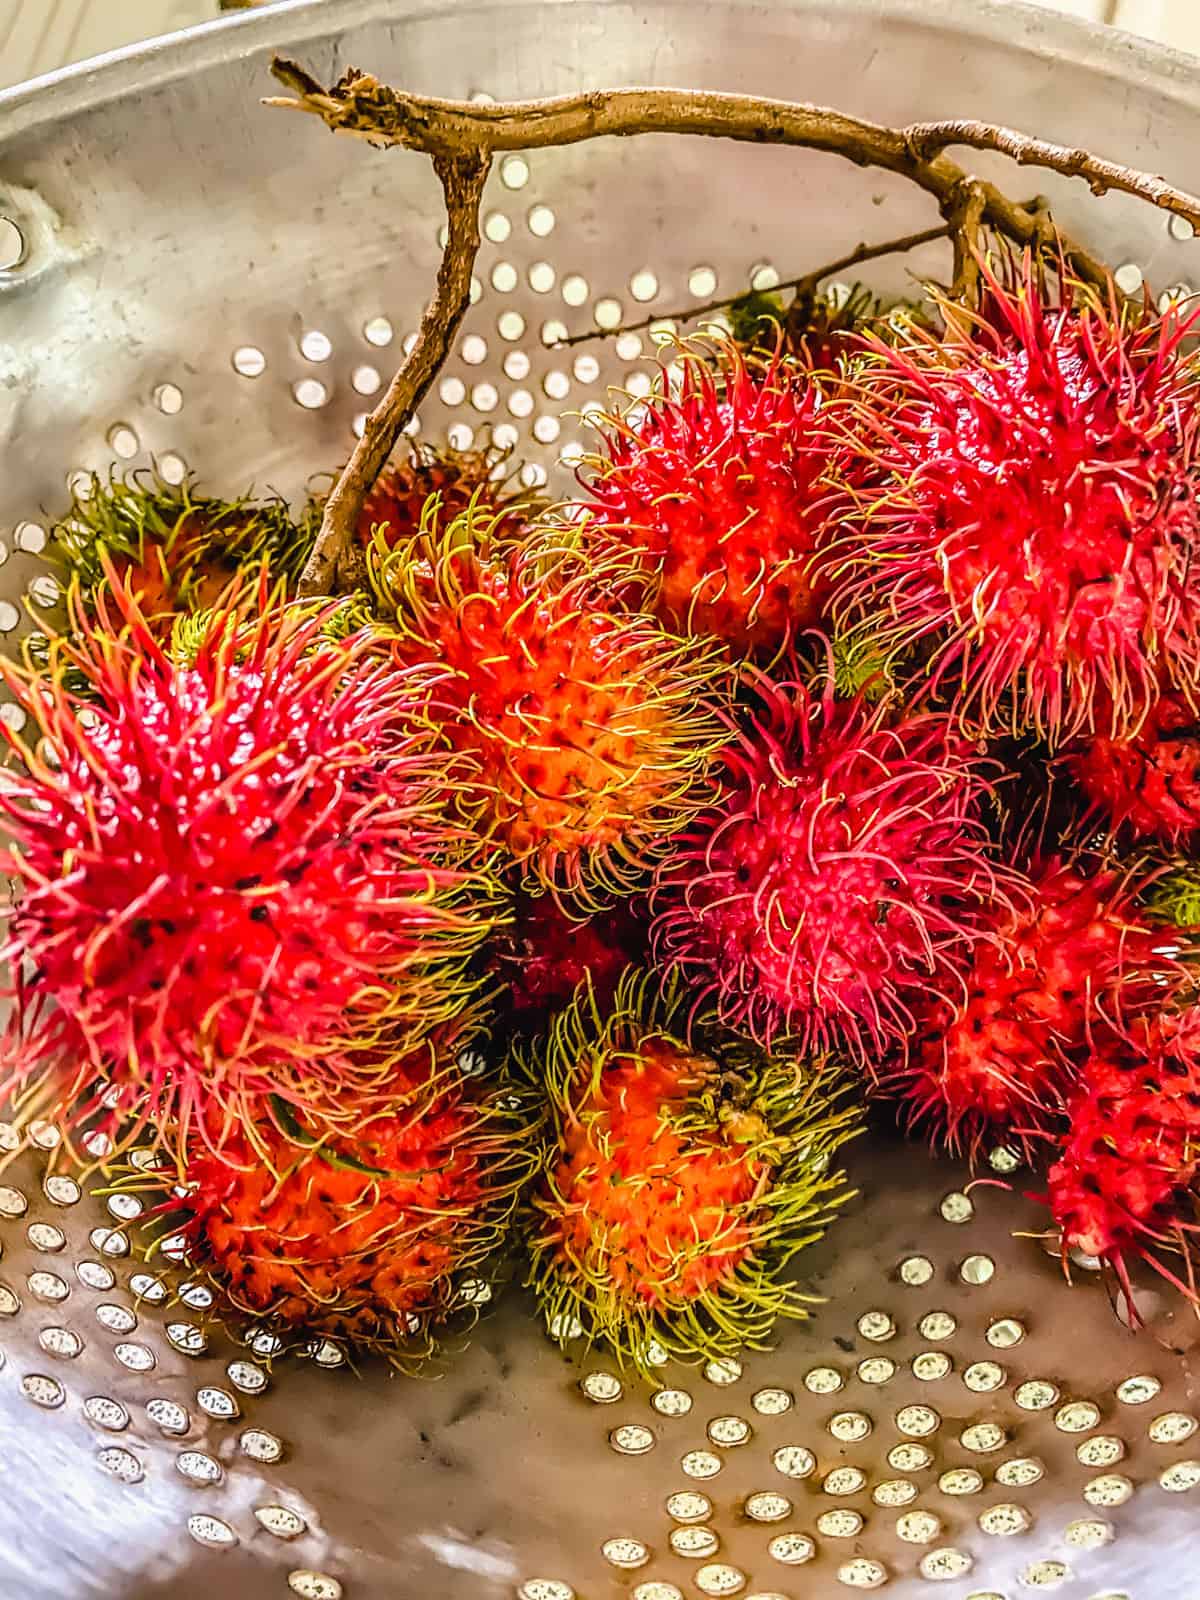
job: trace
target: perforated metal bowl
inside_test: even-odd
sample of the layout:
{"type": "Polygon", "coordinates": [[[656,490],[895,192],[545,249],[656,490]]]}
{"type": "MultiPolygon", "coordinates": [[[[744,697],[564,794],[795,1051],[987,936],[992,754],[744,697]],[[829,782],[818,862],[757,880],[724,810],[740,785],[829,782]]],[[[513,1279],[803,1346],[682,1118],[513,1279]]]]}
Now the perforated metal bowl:
{"type": "MultiPolygon", "coordinates": [[[[911,1149],[861,1144],[853,1161],[863,1197],[805,1264],[828,1307],[741,1369],[669,1372],[658,1398],[596,1357],[575,1368],[544,1340],[519,1294],[508,1299],[438,1383],[323,1369],[338,1353],[269,1367],[269,1349],[237,1349],[203,1330],[202,1292],[169,1293],[125,1253],[124,1214],[24,1158],[0,1177],[0,1594],[15,1597],[300,1596],[365,1600],[673,1600],[710,1595],[815,1600],[865,1588],[986,1600],[1048,1590],[1067,1600],[1200,1600],[1200,1458],[1192,1318],[1149,1303],[1154,1332],[1133,1337],[1110,1314],[1097,1276],[1081,1268],[1073,1291],[1041,1243],[1013,1232],[1045,1225],[1035,1205],[987,1188],[964,1197],[965,1174],[911,1149]]],[[[16,640],[24,592],[39,606],[55,597],[38,555],[75,471],[151,463],[227,492],[255,483],[298,496],[311,473],[336,465],[416,321],[438,260],[439,192],[422,159],[379,154],[257,105],[273,48],[299,54],[324,78],[354,63],[406,84],[451,95],[531,95],[634,81],[742,89],[830,103],[886,121],[972,113],[1094,148],[1191,185],[1200,132],[1195,63],[1020,6],[930,0],[712,0],[403,6],[384,0],[305,0],[73,72],[0,100],[0,244],[20,260],[0,274],[1,632],[16,640]]],[[[811,154],[663,139],[595,144],[502,162],[488,196],[478,299],[420,428],[465,444],[486,422],[538,478],[578,451],[585,427],[564,414],[643,381],[644,335],[554,351],[559,333],[670,311],[925,225],[925,202],[899,182],[811,154]]],[[[1139,204],[1045,181],[1062,221],[1116,263],[1166,289],[1194,273],[1200,250],[1139,204]]],[[[881,265],[875,281],[890,288],[940,261],[934,254],[881,265]]]]}

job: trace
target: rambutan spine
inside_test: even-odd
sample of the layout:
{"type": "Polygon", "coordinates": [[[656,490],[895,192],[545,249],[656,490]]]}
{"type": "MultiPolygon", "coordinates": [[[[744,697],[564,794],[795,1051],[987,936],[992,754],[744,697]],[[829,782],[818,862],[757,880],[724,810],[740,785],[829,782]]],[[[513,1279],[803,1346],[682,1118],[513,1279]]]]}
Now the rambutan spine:
{"type": "Polygon", "coordinates": [[[839,407],[835,419],[846,428],[843,487],[848,497],[826,557],[839,576],[834,612],[842,622],[864,614],[905,648],[925,643],[927,687],[953,694],[960,715],[990,731],[1037,732],[1053,744],[1088,730],[1124,736],[1139,726],[1163,681],[1193,703],[1200,694],[1200,569],[1196,564],[1200,363],[1189,347],[1195,316],[1173,307],[1160,318],[1111,292],[1107,296],[1036,268],[1029,259],[980,262],[984,299],[978,314],[933,294],[945,326],[936,333],[900,318],[894,339],[869,338],[854,377],[856,401],[839,407]]]}
{"type": "Polygon", "coordinates": [[[914,1006],[925,994],[955,989],[960,947],[994,902],[1007,896],[1009,873],[993,859],[981,812],[990,777],[987,763],[965,745],[946,716],[906,712],[890,700],[837,699],[831,668],[811,688],[798,668],[785,680],[747,672],[744,716],[727,716],[730,739],[721,756],[719,799],[678,835],[654,882],[652,939],[657,961],[694,983],[697,1005],[713,1003],[723,1024],[768,1044],[776,1037],[794,1036],[803,1051],[843,1048],[873,1070],[885,1053],[901,1049],[914,1024],[914,1006]]]}
{"type": "Polygon", "coordinates": [[[718,1038],[691,1018],[682,989],[630,969],[604,1013],[586,988],[559,1016],[528,1069],[545,1088],[551,1122],[527,1231],[528,1275],[553,1336],[604,1344],[619,1360],[649,1374],[656,1350],[689,1361],[765,1347],[779,1318],[805,1318],[814,1302],[785,1270],[805,1247],[817,1239],[849,1192],[833,1160],[859,1127],[859,1108],[846,1100],[847,1078],[828,1062],[767,1055],[745,1042],[718,1038]]]}
{"type": "Polygon", "coordinates": [[[3,950],[13,969],[15,1007],[4,1046],[3,1090],[21,1097],[22,1116],[55,1116],[68,1134],[97,1117],[126,1145],[148,1125],[188,1140],[194,1124],[218,1140],[239,1122],[254,1124],[268,1095],[350,1126],[388,1089],[348,1048],[377,1034],[409,1038],[454,1011],[479,983],[468,963],[495,917],[499,892],[477,840],[445,816],[447,785],[461,781],[419,713],[420,675],[396,670],[369,634],[329,643],[312,608],[287,610],[266,583],[234,587],[215,610],[190,666],[175,663],[110,565],[110,592],[92,609],[72,590],[68,633],[51,640],[50,674],[0,663],[0,675],[27,716],[27,732],[2,731],[17,756],[0,796],[10,840],[2,866],[21,889],[3,950]],[[88,684],[87,706],[62,681],[68,669],[88,684]]]}
{"type": "Polygon", "coordinates": [[[584,547],[577,529],[539,523],[517,538],[476,510],[393,550],[376,540],[368,555],[371,584],[398,663],[432,671],[426,713],[450,749],[467,755],[477,768],[478,782],[466,798],[466,810],[480,830],[510,854],[524,887],[563,894],[581,914],[599,909],[612,897],[635,893],[675,832],[710,796],[707,772],[723,734],[715,709],[728,692],[728,675],[716,645],[667,635],[654,619],[626,607],[631,575],[622,561],[598,558],[584,547]]]}
{"type": "Polygon", "coordinates": [[[772,655],[822,616],[829,588],[817,564],[818,535],[824,524],[825,480],[833,436],[825,421],[828,402],[812,369],[781,355],[748,356],[734,344],[685,345],[674,367],[661,371],[650,394],[599,420],[601,444],[580,475],[593,539],[616,548],[650,577],[647,602],[671,631],[719,637],[735,655],[772,655]]]}

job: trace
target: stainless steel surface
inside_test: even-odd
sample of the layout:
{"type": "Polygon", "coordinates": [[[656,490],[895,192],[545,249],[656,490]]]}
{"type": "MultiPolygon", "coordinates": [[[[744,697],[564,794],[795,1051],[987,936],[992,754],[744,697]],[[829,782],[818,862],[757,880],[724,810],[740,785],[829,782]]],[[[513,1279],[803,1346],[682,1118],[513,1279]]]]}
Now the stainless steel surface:
{"type": "MultiPolygon", "coordinates": [[[[103,1202],[49,1200],[30,1166],[1,1175],[0,1588],[19,1599],[293,1594],[353,1599],[694,1600],[704,1592],[824,1600],[878,1579],[887,1594],[995,1598],[1051,1590],[1066,1600],[1200,1600],[1200,1442],[1193,1360],[1111,1318],[1092,1273],[1071,1291],[1040,1244],[1011,1232],[1043,1221],[1031,1203],[981,1189],[967,1221],[946,1221],[939,1202],[966,1179],[918,1151],[874,1145],[857,1153],[863,1200],[808,1263],[830,1304],[727,1387],[694,1372],[670,1377],[692,1402],[686,1415],[662,1416],[634,1381],[614,1404],[593,1404],[514,1296],[437,1384],[264,1361],[213,1336],[192,1355],[203,1308],[138,1302],[131,1259],[105,1253],[103,1202]],[[715,1554],[679,1554],[666,1501],[681,1490],[707,1495],[715,1554]],[[747,1443],[712,1445],[707,1430],[721,1416],[750,1425],[747,1443]],[[813,1453],[811,1475],[787,1477],[773,1453],[790,1445],[813,1453]],[[712,1479],[688,1477],[683,1460],[706,1450],[722,1468],[712,1479]],[[905,1283],[900,1267],[919,1256],[933,1268],[928,1282],[905,1283]],[[1146,1373],[1162,1388],[1145,1401],[1119,1384],[1146,1373]],[[780,1415],[753,1396],[775,1386],[795,1399],[780,1415]],[[888,1454],[906,1443],[931,1450],[930,1466],[888,1454]]],[[[272,47],[299,53],[323,76],[352,62],[443,94],[536,94],[610,82],[690,83],[825,100],[884,120],[975,113],[1128,159],[1188,185],[1200,132],[1194,63],[1022,7],[923,0],[810,0],[792,5],[525,3],[406,9],[380,0],[322,0],[229,21],[0,99],[0,213],[21,231],[16,267],[0,274],[2,630],[13,641],[50,518],[64,510],[72,471],[150,462],[230,492],[254,482],[292,494],[336,463],[417,317],[438,257],[437,189],[420,159],[372,152],[257,104],[272,47]]],[[[420,426],[427,436],[502,426],[530,468],[554,475],[586,435],[575,413],[638,371],[646,339],[548,350],[546,324],[582,329],[610,299],[626,319],[736,290],[759,267],[786,274],[928,221],[926,205],[901,185],[824,157],[661,139],[580,147],[503,164],[491,184],[478,302],[420,426]]],[[[1064,222],[1119,263],[1137,261],[1161,288],[1195,274],[1200,245],[1173,237],[1160,213],[1047,180],[1064,222]]],[[[876,281],[894,286],[937,255],[885,267],[876,281]]],[[[1158,1337],[1185,1346],[1197,1324],[1160,1319],[1158,1337]]],[[[1035,188],[1031,174],[1007,173],[1014,193],[1035,188]]]]}

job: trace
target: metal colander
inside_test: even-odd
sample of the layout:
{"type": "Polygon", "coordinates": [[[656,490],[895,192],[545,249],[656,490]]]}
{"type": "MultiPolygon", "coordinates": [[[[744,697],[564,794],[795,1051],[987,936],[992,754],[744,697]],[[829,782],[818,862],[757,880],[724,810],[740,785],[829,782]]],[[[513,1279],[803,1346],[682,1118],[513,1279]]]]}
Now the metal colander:
{"type": "MultiPolygon", "coordinates": [[[[435,1383],[350,1371],[332,1345],[272,1365],[268,1338],[237,1347],[206,1325],[207,1290],[148,1270],[129,1249],[136,1197],[96,1198],[26,1154],[0,1175],[0,1593],[19,1598],[276,1596],[328,1600],[826,1599],[859,1589],[1006,1600],[1045,1590],[1068,1600],[1200,1600],[1200,1455],[1194,1318],[1146,1296],[1150,1331],[1131,1335],[1110,1312],[1099,1277],[1081,1262],[1073,1290],[1037,1232],[1046,1216],[1016,1191],[964,1190],[968,1174],[905,1146],[858,1144],[851,1165],[863,1194],[804,1266],[828,1302],[810,1325],[785,1330],[774,1355],[662,1374],[663,1389],[621,1376],[600,1356],[567,1362],[512,1292],[435,1383]]],[[[974,114],[1187,179],[1200,133],[1193,62],[1021,6],[947,0],[642,0],[641,4],[496,0],[423,8],[390,0],[300,0],[0,96],[0,420],[7,448],[0,488],[1,629],[9,642],[58,592],[39,555],[77,473],[147,465],[223,493],[256,485],[299,498],[312,474],[337,465],[415,325],[439,259],[440,191],[420,157],[379,154],[257,105],[272,49],[295,53],[326,81],[353,63],[410,86],[450,95],[527,96],[635,82],[727,88],[826,102],[886,122],[974,114]]],[[[652,329],[558,350],[563,333],[634,323],[807,270],[854,247],[926,226],[929,202],[899,181],[811,153],[658,137],[505,158],[490,181],[475,305],[419,422],[422,435],[468,446],[484,429],[513,448],[529,483],[560,480],[586,441],[586,411],[612,387],[645,388],[652,329]]],[[[1063,223],[1121,268],[1123,288],[1186,284],[1199,248],[1159,211],[1038,176],[1063,223]]],[[[944,265],[935,247],[873,272],[880,288],[944,265]]],[[[982,157],[974,164],[1021,196],[1024,176],[982,157]]]]}

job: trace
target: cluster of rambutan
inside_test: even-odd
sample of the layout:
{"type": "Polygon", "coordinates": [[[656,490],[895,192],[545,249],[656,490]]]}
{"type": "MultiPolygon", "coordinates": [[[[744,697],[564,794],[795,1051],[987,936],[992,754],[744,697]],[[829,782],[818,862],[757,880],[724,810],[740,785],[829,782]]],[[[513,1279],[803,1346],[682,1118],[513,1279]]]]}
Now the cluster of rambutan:
{"type": "Polygon", "coordinates": [[[120,1180],[159,1188],[163,1216],[226,1300],[256,1322],[406,1356],[485,1300],[512,1235],[553,1334],[600,1340],[637,1367],[761,1346],[778,1317],[806,1314],[791,1262],[848,1193],[834,1159],[872,1097],[955,1153],[1006,1147],[1041,1167],[1063,1249],[1102,1258],[1125,1286],[1136,1255],[1185,1288],[1200,1135],[1189,931],[1200,915],[1200,473],[1195,462],[1200,376],[1187,321],[1004,258],[985,263],[975,310],[939,296],[881,319],[870,296],[793,311],[769,336],[685,347],[646,396],[598,420],[599,443],[569,514],[520,498],[501,452],[412,448],[377,483],[359,520],[361,591],[322,603],[292,597],[318,516],[134,482],[93,483],[56,536],[72,578],[66,626],[3,676],[25,719],[0,796],[16,896],[6,952],[16,977],[5,1073],[24,1118],[53,1116],[80,1155],[150,1141],[160,1157],[120,1180]]]}

